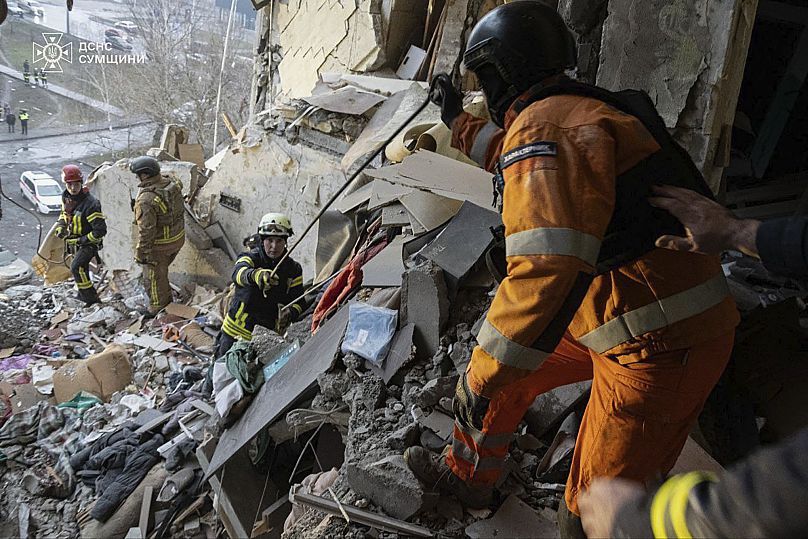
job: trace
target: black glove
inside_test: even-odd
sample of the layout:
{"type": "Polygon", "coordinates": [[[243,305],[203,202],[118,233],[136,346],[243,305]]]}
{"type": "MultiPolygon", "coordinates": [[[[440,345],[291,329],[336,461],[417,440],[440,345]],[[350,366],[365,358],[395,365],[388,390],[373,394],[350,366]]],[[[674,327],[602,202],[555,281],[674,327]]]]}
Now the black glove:
{"type": "Polygon", "coordinates": [[[55,234],[57,238],[62,239],[66,238],[68,234],[66,228],[60,226],[55,229],[55,234]]]}
{"type": "Polygon", "coordinates": [[[445,74],[439,74],[434,77],[432,84],[432,90],[430,94],[431,101],[441,107],[441,119],[444,124],[451,129],[452,123],[463,111],[462,100],[463,102],[463,96],[454,86],[449,76],[445,74]]]}
{"type": "Polygon", "coordinates": [[[479,431],[482,431],[483,419],[488,410],[490,399],[475,394],[468,386],[466,379],[467,374],[464,372],[461,376],[456,387],[456,393],[452,403],[455,419],[465,426],[470,426],[479,431]]]}

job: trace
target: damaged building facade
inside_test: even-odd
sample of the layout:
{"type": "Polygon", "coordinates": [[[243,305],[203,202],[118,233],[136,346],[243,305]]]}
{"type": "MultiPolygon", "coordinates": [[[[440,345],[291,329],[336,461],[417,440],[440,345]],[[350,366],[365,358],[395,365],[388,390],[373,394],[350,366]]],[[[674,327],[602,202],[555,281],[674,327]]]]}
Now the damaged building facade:
{"type": "MultiPolygon", "coordinates": [[[[82,534],[115,536],[123,530],[141,538],[182,531],[189,537],[220,525],[230,537],[364,537],[370,528],[381,537],[555,536],[555,520],[590,382],[568,385],[537,398],[519,427],[499,489],[504,502],[497,510],[470,511],[421,484],[405,464],[402,452],[413,444],[439,452],[451,442],[453,419],[451,400],[496,287],[494,264],[486,257],[501,219],[492,203],[491,176],[451,146],[451,132],[441,123],[439,107],[429,104],[338,197],[349,177],[425,102],[432,76],[446,72],[465,94],[464,109],[480,116],[488,114],[475,78],[462,67],[464,44],[472,25],[503,0],[272,0],[259,3],[250,120],[211,158],[194,157],[179,128],[168,127],[159,147],[150,152],[185,188],[187,241],[170,274],[183,303],[166,319],[142,327],[126,317],[127,305],[115,304],[121,319],[98,330],[92,314],[51,300],[38,324],[84,334],[94,355],[127,350],[134,370],[97,397],[109,417],[127,395],[147,395],[151,406],[129,406],[133,424],[97,419],[155,446],[140,485],[103,528],[93,512],[89,485],[63,505],[77,511],[82,534]],[[265,212],[287,213],[300,242],[293,253],[313,291],[311,310],[282,337],[261,329],[221,367],[209,405],[199,393],[199,371],[212,359],[212,338],[224,314],[225,291],[236,258],[265,212]],[[159,496],[182,479],[168,503],[159,496]],[[142,414],[161,402],[160,414],[142,414]],[[322,211],[310,233],[301,234],[322,211]]],[[[577,78],[613,90],[636,88],[648,92],[668,128],[690,154],[719,198],[745,218],[786,215],[801,207],[808,161],[781,163],[790,134],[808,132],[808,119],[796,112],[807,96],[788,91],[806,78],[808,10],[789,3],[751,0],[702,1],[560,0],[553,3],[578,40],[577,78]],[[749,46],[761,42],[791,60],[766,88],[758,81],[767,55],[749,46]],[[784,23],[783,43],[771,39],[784,23]]],[[[770,275],[761,266],[739,257],[726,260],[725,273],[744,317],[726,393],[750,391],[747,401],[766,422],[759,438],[776,442],[808,423],[805,412],[792,412],[800,391],[784,381],[808,379],[808,372],[769,351],[766,362],[777,373],[762,383],[754,364],[761,356],[764,336],[777,327],[789,357],[803,356],[798,298],[805,296],[802,284],[770,275]]],[[[110,294],[127,295],[128,275],[134,275],[130,201],[136,182],[122,161],[97,168],[89,182],[107,212],[123,216],[110,230],[104,248],[110,294]]],[[[723,468],[756,445],[721,423],[734,397],[715,393],[673,471],[723,468]]],[[[80,478],[99,471],[87,462],[77,462],[80,478]]],[[[36,441],[49,451],[53,430],[36,441]]],[[[0,447],[13,446],[20,438],[7,440],[0,429],[0,447]]],[[[56,400],[69,402],[72,385],[56,400]]]]}

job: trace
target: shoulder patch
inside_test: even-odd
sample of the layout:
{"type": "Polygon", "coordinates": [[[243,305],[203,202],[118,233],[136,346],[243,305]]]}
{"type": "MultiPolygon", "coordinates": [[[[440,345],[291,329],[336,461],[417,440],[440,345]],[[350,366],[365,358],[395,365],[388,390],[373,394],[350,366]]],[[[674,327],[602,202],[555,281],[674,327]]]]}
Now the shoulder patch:
{"type": "Polygon", "coordinates": [[[500,165],[502,169],[506,168],[511,165],[522,160],[537,156],[548,157],[557,157],[557,143],[550,141],[538,141],[528,144],[522,145],[502,155],[500,159],[500,165]]]}

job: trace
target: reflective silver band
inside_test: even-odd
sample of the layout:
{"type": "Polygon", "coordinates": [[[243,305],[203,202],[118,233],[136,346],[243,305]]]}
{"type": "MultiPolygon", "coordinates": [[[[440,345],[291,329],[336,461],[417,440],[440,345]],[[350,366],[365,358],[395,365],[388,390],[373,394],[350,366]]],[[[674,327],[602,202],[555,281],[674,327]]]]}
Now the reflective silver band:
{"type": "Polygon", "coordinates": [[[631,311],[610,320],[601,326],[577,339],[580,343],[598,353],[603,353],[631,339],[699,314],[720,303],[730,294],[724,275],[720,273],[709,280],[694,287],[631,311]]]}
{"type": "Polygon", "coordinates": [[[475,471],[500,470],[504,467],[505,458],[489,457],[480,458],[472,449],[467,446],[460,440],[454,439],[452,445],[452,451],[454,455],[472,464],[475,471]]]}
{"type": "Polygon", "coordinates": [[[468,156],[481,167],[485,167],[486,157],[489,145],[493,137],[500,129],[497,125],[492,122],[489,122],[478,132],[468,156]]]}
{"type": "Polygon", "coordinates": [[[477,338],[478,344],[490,355],[503,364],[512,367],[530,371],[537,369],[550,353],[545,352],[516,343],[503,335],[486,319],[482,325],[477,338]]]}
{"type": "Polygon", "coordinates": [[[550,228],[542,227],[515,233],[506,237],[506,256],[555,255],[573,256],[592,266],[596,264],[601,245],[601,241],[596,237],[570,228],[550,228]]]}
{"type": "Polygon", "coordinates": [[[490,449],[509,445],[511,441],[516,437],[512,434],[506,434],[488,435],[471,427],[465,427],[455,420],[455,427],[460,431],[471,438],[478,447],[490,449]]]}

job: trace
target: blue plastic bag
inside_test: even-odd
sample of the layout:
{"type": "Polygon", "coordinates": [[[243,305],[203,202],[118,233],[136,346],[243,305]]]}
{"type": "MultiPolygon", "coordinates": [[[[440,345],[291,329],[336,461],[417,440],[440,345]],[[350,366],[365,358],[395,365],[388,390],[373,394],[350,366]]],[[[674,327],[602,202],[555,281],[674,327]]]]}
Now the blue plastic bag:
{"type": "Polygon", "coordinates": [[[381,366],[388,352],[392,340],[396,332],[398,311],[374,306],[363,303],[356,303],[349,306],[349,320],[346,332],[341,348],[343,353],[352,352],[377,366],[381,366]]]}

